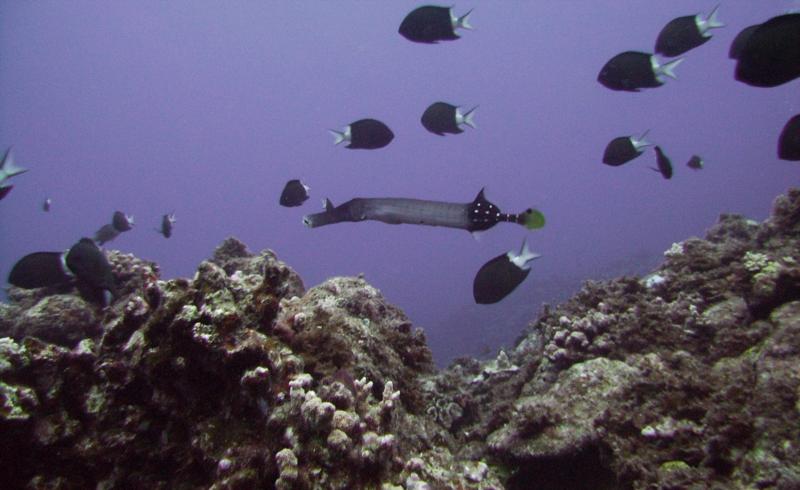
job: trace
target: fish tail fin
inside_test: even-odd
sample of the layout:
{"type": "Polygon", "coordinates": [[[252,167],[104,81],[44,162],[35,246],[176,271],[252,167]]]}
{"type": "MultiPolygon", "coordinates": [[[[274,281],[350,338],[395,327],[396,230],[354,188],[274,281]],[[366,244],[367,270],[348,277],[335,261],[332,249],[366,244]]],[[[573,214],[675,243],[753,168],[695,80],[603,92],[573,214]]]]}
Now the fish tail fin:
{"type": "Polygon", "coordinates": [[[14,157],[12,152],[12,148],[9,148],[6,152],[0,165],[0,180],[20,174],[28,171],[28,169],[16,166],[14,161],[14,157]]]}
{"type": "Polygon", "coordinates": [[[477,128],[474,119],[475,112],[478,107],[479,106],[475,106],[466,113],[463,116],[463,123],[472,128],[475,129],[477,128]]]}
{"type": "Polygon", "coordinates": [[[631,137],[632,143],[637,150],[644,147],[653,145],[653,143],[646,141],[646,137],[651,129],[644,131],[639,138],[635,138],[631,137]]]}
{"type": "Polygon", "coordinates": [[[717,4],[708,16],[705,22],[706,30],[710,29],[715,28],[725,27],[725,24],[720,21],[717,17],[717,13],[720,6],[721,5],[717,4]]]}
{"type": "Polygon", "coordinates": [[[520,264],[523,269],[530,269],[530,262],[536,259],[541,257],[541,255],[531,250],[528,245],[526,237],[523,241],[519,254],[518,259],[520,264]]]}
{"type": "Polygon", "coordinates": [[[516,223],[526,227],[529,230],[544,228],[546,221],[543,212],[533,208],[529,208],[516,216],[516,223]]]}
{"type": "Polygon", "coordinates": [[[684,61],[684,58],[679,58],[664,64],[660,66],[659,71],[660,73],[669,77],[673,79],[678,79],[673,70],[678,66],[678,65],[684,61]]]}
{"type": "Polygon", "coordinates": [[[474,28],[469,22],[469,17],[473,10],[474,9],[470,9],[466,14],[457,18],[456,27],[468,30],[473,30],[474,28]]]}
{"type": "Polygon", "coordinates": [[[333,135],[335,139],[334,141],[334,145],[338,145],[344,141],[345,141],[345,133],[340,131],[329,129],[327,130],[333,135]]]}

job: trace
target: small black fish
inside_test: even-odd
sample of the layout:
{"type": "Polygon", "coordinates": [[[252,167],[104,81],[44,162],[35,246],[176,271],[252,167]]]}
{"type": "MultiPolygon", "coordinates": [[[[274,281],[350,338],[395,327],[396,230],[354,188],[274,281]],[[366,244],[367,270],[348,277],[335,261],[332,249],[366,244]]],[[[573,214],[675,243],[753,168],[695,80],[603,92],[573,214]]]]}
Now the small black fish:
{"type": "Polygon", "coordinates": [[[695,170],[699,170],[703,168],[704,164],[704,163],[701,157],[696,155],[693,155],[689,160],[686,165],[690,168],[695,170]]]}
{"type": "Polygon", "coordinates": [[[91,239],[87,238],[82,238],[66,253],[65,262],[67,266],[77,277],[92,289],[102,294],[103,289],[109,291],[112,295],[117,296],[116,288],[111,266],[108,261],[105,255],[91,239]]]}
{"type": "Polygon", "coordinates": [[[350,143],[346,147],[352,149],[377,149],[387,146],[393,139],[394,135],[387,125],[380,121],[373,119],[361,119],[350,124],[341,132],[333,130],[328,130],[334,135],[335,139],[334,144],[337,145],[345,141],[350,143]]]}
{"type": "Polygon", "coordinates": [[[642,88],[651,88],[658,87],[664,84],[664,76],[676,79],[673,69],[682,62],[683,58],[676,59],[662,65],[653,54],[634,51],[626,51],[611,58],[603,67],[598,76],[598,82],[610,89],[622,91],[638,91],[642,88]]]}
{"type": "Polygon", "coordinates": [[[634,159],[643,153],[643,148],[652,144],[644,139],[649,130],[644,132],[638,140],[632,136],[623,136],[612,139],[608,144],[604,152],[602,163],[612,166],[620,166],[634,159]]]}
{"type": "Polygon", "coordinates": [[[160,229],[156,229],[157,232],[161,234],[166,238],[171,238],[173,226],[176,221],[176,219],[173,212],[169,214],[165,214],[162,216],[161,227],[160,229]]]}
{"type": "Polygon", "coordinates": [[[778,145],[778,158],[790,161],[800,161],[800,113],[791,118],[784,127],[780,135],[778,145]]]}
{"type": "Polygon", "coordinates": [[[11,185],[7,185],[3,186],[0,186],[0,200],[1,200],[7,196],[13,188],[15,186],[11,185]]]}
{"type": "Polygon", "coordinates": [[[25,256],[14,265],[9,275],[8,282],[15,286],[26,289],[57,286],[69,283],[75,275],[65,267],[65,253],[57,252],[35,252],[25,256]]]}
{"type": "Polygon", "coordinates": [[[15,165],[14,159],[11,146],[6,151],[0,163],[0,183],[8,178],[27,172],[27,169],[15,165]]]}
{"type": "Polygon", "coordinates": [[[800,14],[795,13],[775,17],[757,27],[746,39],[738,52],[737,64],[735,72],[735,79],[751,86],[762,87],[775,87],[800,77],[800,14]]]}
{"type": "Polygon", "coordinates": [[[46,198],[43,202],[42,208],[44,212],[49,212],[51,208],[52,202],[53,201],[49,198],[46,198]]]}
{"type": "Polygon", "coordinates": [[[729,51],[729,59],[738,59],[742,50],[752,35],[755,31],[761,24],[757,24],[748,27],[739,32],[731,44],[729,51]]]}
{"type": "Polygon", "coordinates": [[[492,259],[483,265],[476,275],[473,284],[473,294],[476,304],[491,304],[499,302],[514,290],[530,273],[530,262],[540,256],[529,249],[525,240],[518,254],[513,250],[492,259]]]}
{"type": "Polygon", "coordinates": [[[115,211],[112,217],[112,224],[117,231],[122,232],[131,230],[134,224],[134,220],[133,216],[129,216],[120,211],[115,211]]]}
{"type": "Polygon", "coordinates": [[[664,179],[671,179],[673,172],[672,165],[670,160],[664,153],[660,147],[656,145],[654,148],[657,155],[657,162],[658,168],[653,170],[660,172],[664,179]]]}
{"type": "Polygon", "coordinates": [[[452,12],[452,7],[422,6],[412,11],[405,17],[400,26],[398,32],[408,40],[415,42],[431,44],[446,40],[454,40],[460,37],[455,32],[456,28],[473,29],[468,20],[471,10],[461,17],[456,17],[452,12]]]}
{"type": "Polygon", "coordinates": [[[294,207],[302,205],[309,197],[308,192],[310,188],[297,179],[292,179],[286,183],[279,200],[280,205],[287,207],[294,207]]]}
{"type": "Polygon", "coordinates": [[[700,15],[678,17],[666,24],[659,34],[655,46],[655,52],[670,57],[675,57],[703,44],[711,39],[710,29],[725,26],[717,20],[716,15],[719,5],[717,5],[705,19],[700,15]]]}
{"type": "Polygon", "coordinates": [[[95,234],[94,239],[100,245],[113,240],[122,232],[131,230],[134,224],[134,220],[133,216],[128,216],[120,211],[115,211],[112,217],[112,222],[101,227],[95,234]]]}
{"type": "Polygon", "coordinates": [[[466,125],[475,128],[475,124],[473,120],[476,107],[463,114],[458,107],[444,102],[435,102],[426,109],[421,118],[422,125],[430,132],[442,136],[446,133],[457,134],[464,132],[459,126],[466,125]]]}

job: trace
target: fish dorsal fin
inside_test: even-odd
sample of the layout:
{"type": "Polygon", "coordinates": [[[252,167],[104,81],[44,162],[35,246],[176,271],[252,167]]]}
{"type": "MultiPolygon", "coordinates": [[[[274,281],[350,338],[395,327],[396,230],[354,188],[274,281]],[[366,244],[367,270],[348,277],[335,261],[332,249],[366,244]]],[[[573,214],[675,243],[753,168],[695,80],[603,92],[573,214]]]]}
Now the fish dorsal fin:
{"type": "Polygon", "coordinates": [[[334,210],[334,206],[330,199],[326,198],[325,198],[323,202],[323,205],[326,212],[329,212],[334,210]]]}

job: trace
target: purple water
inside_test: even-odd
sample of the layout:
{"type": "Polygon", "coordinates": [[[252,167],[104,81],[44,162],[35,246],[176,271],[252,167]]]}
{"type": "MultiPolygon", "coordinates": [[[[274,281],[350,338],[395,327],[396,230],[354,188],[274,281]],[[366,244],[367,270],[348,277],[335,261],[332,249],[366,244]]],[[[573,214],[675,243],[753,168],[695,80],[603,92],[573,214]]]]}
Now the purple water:
{"type": "Polygon", "coordinates": [[[510,343],[545,303],[566,297],[584,280],[648,271],[672,243],[703,232],[724,211],[763,220],[775,196],[800,182],[800,166],[776,159],[776,139],[785,122],[800,111],[799,80],[771,89],[752,88],[733,80],[734,62],[726,57],[731,41],[741,29],[797,7],[797,1],[723,2],[718,16],[728,26],[714,31],[714,39],[689,53],[665,86],[639,93],[612,92],[595,81],[606,60],[625,50],[651,51],[659,30],[673,17],[711,11],[716,1],[624,2],[539,2],[457,3],[456,14],[475,8],[470,21],[476,28],[455,41],[428,46],[409,42],[396,32],[401,21],[419,2],[363,2],[17,1],[0,3],[0,147],[14,146],[17,162],[31,171],[12,179],[15,188],[0,204],[0,275],[4,280],[15,260],[32,251],[66,249],[82,236],[90,236],[118,209],[135,216],[137,226],[108,245],[160,263],[164,277],[189,276],[226,236],[237,236],[254,251],[269,247],[301,274],[308,288],[332,276],[362,274],[423,329],[440,364],[455,356],[483,354],[510,343]],[[301,225],[302,215],[319,210],[324,196],[339,204],[353,197],[407,197],[467,202],[485,185],[487,197],[507,213],[534,206],[546,213],[547,227],[533,232],[502,223],[476,240],[465,231],[376,223],[345,223],[312,230],[301,225]],[[519,245],[527,235],[533,249],[542,254],[525,283],[499,305],[474,305],[471,279],[484,262],[519,245]],[[668,182],[648,168],[656,165],[653,150],[621,168],[600,164],[605,144],[614,137],[645,131],[672,159],[676,175],[668,182]],[[366,151],[335,147],[328,131],[365,117],[379,118],[393,129],[396,139],[384,150],[366,151]],[[477,104],[476,129],[440,138],[424,130],[418,120],[429,103],[441,100],[469,108],[477,104]],[[277,200],[286,181],[297,177],[311,187],[311,198],[300,208],[280,208],[277,200]],[[167,240],[153,231],[168,211],[177,215],[173,237],[167,240]],[[694,152],[704,157],[706,168],[696,172],[684,166],[694,152]],[[45,196],[54,200],[50,214],[40,210],[45,196]]]}

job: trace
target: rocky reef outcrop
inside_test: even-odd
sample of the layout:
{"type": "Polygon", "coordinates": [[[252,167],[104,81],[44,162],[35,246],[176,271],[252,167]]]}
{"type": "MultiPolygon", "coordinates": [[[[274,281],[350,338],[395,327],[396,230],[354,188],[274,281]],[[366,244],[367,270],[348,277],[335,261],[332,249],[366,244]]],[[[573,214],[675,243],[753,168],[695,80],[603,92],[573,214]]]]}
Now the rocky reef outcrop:
{"type": "Polygon", "coordinates": [[[83,301],[74,290],[9,290],[10,303],[0,305],[0,475],[4,488],[297,488],[461,489],[787,488],[800,486],[800,190],[777,198],[772,216],[761,224],[725,214],[704,239],[694,238],[673,245],[660,268],[648,276],[587,283],[569,302],[546,309],[521,335],[516,345],[486,363],[462,358],[443,371],[435,370],[423,333],[361,277],[336,277],[307,290],[298,275],[268,250],[254,255],[239,241],[227,238],[191,279],[160,280],[157,265],[116,251],[107,252],[122,294],[105,309],[83,301]]]}
{"type": "Polygon", "coordinates": [[[690,238],[667,249],[662,266],[645,278],[624,277],[604,282],[588,282],[569,302],[545,310],[519,339],[516,346],[485,365],[469,359],[460,360],[440,374],[430,392],[436,406],[450,407],[446,423],[460,442],[460,457],[486,457],[510,470],[506,488],[800,488],[800,189],[776,198],[772,216],[761,224],[736,215],[723,215],[704,239],[690,238]]]}

